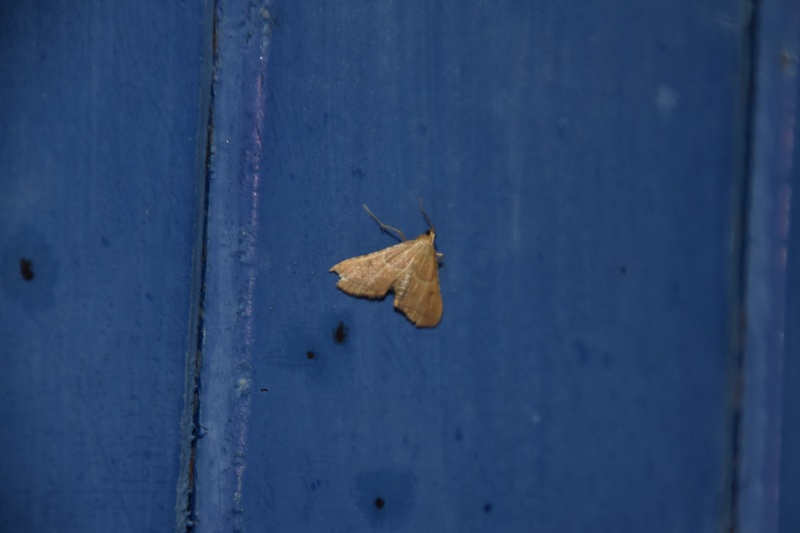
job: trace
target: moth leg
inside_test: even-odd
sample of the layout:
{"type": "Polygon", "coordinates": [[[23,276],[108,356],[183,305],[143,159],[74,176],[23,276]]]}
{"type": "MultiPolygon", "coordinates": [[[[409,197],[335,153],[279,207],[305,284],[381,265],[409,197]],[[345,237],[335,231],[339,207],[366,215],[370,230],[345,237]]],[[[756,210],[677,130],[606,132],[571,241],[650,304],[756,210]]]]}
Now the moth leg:
{"type": "Polygon", "coordinates": [[[388,232],[388,230],[392,230],[399,234],[401,241],[406,241],[404,234],[399,229],[383,224],[368,208],[364,203],[362,206],[367,212],[380,226],[382,230],[388,232]]]}
{"type": "Polygon", "coordinates": [[[444,254],[440,252],[436,252],[436,254],[437,262],[441,262],[442,259],[443,261],[444,254]]]}

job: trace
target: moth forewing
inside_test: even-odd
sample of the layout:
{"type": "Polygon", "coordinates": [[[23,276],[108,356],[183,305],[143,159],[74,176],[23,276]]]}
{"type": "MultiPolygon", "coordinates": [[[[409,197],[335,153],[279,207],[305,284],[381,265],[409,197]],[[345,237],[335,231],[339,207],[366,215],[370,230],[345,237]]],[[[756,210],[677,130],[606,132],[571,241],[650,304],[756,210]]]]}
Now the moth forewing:
{"type": "Polygon", "coordinates": [[[435,327],[441,319],[443,309],[438,278],[438,266],[436,254],[433,245],[433,235],[429,241],[420,246],[419,252],[414,258],[413,264],[405,271],[399,287],[395,288],[395,307],[402,311],[409,319],[419,327],[435,327]]]}
{"type": "Polygon", "coordinates": [[[372,298],[383,298],[392,287],[402,270],[404,264],[408,263],[414,251],[411,245],[416,241],[406,241],[380,251],[346,260],[332,267],[330,271],[338,273],[341,278],[337,284],[338,288],[351,295],[372,298]]]}

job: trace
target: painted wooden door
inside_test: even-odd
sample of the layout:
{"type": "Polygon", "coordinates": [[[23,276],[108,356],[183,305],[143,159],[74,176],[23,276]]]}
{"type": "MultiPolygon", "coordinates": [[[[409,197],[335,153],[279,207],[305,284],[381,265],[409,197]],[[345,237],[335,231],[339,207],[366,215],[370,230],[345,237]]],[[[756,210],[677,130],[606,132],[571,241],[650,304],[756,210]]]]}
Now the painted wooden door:
{"type": "Polygon", "coordinates": [[[800,10],[793,2],[769,0],[755,6],[731,0],[586,2],[248,2],[177,2],[53,4],[41,1],[0,7],[0,233],[0,424],[0,530],[5,531],[518,531],[791,532],[800,529],[800,394],[793,385],[800,379],[800,238],[791,193],[799,178],[796,151],[800,10]],[[396,244],[361,208],[362,204],[411,238],[429,228],[418,208],[420,197],[436,229],[444,316],[436,329],[417,329],[386,300],[359,300],[336,290],[335,262],[396,244]]]}

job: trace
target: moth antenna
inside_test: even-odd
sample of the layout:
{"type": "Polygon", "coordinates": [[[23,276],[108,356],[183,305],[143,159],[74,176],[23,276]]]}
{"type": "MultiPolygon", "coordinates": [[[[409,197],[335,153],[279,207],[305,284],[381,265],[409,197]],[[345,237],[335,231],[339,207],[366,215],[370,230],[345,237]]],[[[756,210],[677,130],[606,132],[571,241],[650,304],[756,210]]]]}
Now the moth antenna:
{"type": "Polygon", "coordinates": [[[362,206],[371,217],[378,223],[382,230],[388,233],[388,230],[392,230],[399,234],[401,241],[406,241],[404,234],[399,229],[383,224],[368,208],[364,203],[362,206]]]}
{"type": "Polygon", "coordinates": [[[435,231],[435,227],[425,211],[423,206],[422,197],[420,197],[419,202],[420,209],[427,222],[429,225],[429,227],[435,231]]]}

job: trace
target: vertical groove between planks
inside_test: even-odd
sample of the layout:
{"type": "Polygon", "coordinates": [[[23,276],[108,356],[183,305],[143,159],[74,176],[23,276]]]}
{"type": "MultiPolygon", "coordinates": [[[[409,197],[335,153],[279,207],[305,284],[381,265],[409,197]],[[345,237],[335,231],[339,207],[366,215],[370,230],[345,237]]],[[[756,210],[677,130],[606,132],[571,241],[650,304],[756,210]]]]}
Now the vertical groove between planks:
{"type": "Polygon", "coordinates": [[[197,439],[201,437],[199,422],[200,374],[204,341],[204,314],[208,241],[208,222],[210,179],[214,125],[214,91],[213,82],[216,65],[216,51],[217,33],[216,0],[207,0],[204,7],[204,35],[208,36],[204,49],[204,58],[198,106],[200,110],[197,131],[197,145],[195,174],[197,181],[195,236],[192,270],[192,281],[185,374],[184,407],[180,423],[181,441],[180,466],[176,489],[175,532],[184,532],[193,529],[195,518],[195,460],[197,439]]]}

